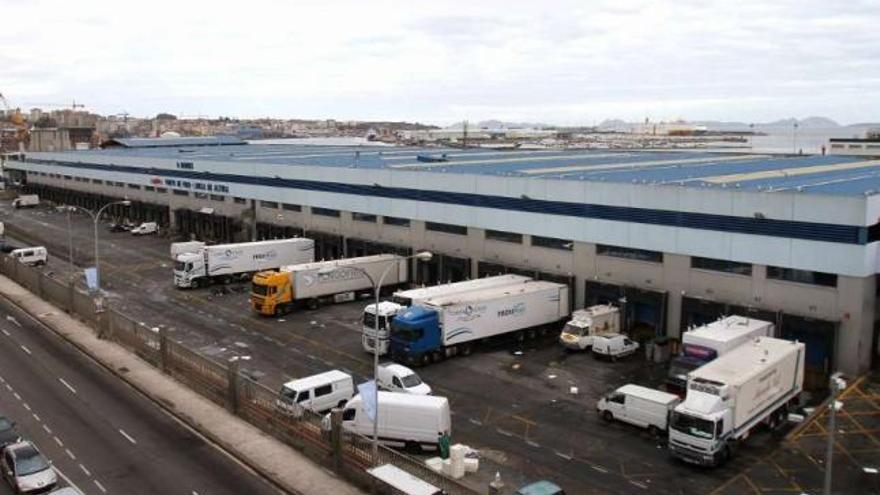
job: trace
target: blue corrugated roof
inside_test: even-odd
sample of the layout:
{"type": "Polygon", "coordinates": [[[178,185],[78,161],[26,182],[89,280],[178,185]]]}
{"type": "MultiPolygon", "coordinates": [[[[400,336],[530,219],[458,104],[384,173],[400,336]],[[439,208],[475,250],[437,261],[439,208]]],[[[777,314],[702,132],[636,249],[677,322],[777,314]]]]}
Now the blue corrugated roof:
{"type": "Polygon", "coordinates": [[[243,145],[248,143],[235,136],[205,136],[203,137],[171,137],[149,138],[116,138],[109,141],[110,145],[117,144],[127,148],[163,148],[187,146],[208,146],[231,145],[243,145]]]}
{"type": "Polygon", "coordinates": [[[137,156],[203,162],[217,161],[286,166],[313,166],[351,168],[387,168],[399,170],[528,177],[578,181],[594,181],[721,188],[737,188],[747,190],[798,190],[804,192],[849,195],[858,195],[880,191],[880,166],[864,157],[800,155],[778,155],[723,152],[666,150],[655,151],[633,150],[517,150],[352,146],[326,146],[279,144],[253,144],[232,148],[204,146],[210,144],[241,144],[242,140],[232,137],[199,138],[117,139],[127,148],[75,153],[78,161],[87,161],[90,153],[105,156],[137,156]],[[431,163],[419,162],[418,155],[443,156],[449,161],[431,163]]]}

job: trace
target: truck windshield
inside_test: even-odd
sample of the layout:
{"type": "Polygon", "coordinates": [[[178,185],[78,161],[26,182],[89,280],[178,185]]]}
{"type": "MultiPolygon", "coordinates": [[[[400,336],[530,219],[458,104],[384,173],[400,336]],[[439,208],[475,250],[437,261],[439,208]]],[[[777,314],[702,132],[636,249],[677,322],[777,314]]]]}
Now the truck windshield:
{"type": "Polygon", "coordinates": [[[402,377],[402,383],[405,388],[409,388],[417,386],[423,383],[417,374],[412,374],[407,376],[402,377]]]}
{"type": "Polygon", "coordinates": [[[186,263],[181,261],[175,261],[174,266],[174,270],[177,271],[185,271],[186,263]]]}
{"type": "MultiPolygon", "coordinates": [[[[367,328],[374,329],[376,324],[376,318],[375,314],[371,313],[365,312],[363,318],[363,325],[367,328]]],[[[386,327],[386,317],[379,317],[379,329],[383,331],[386,327]]]]}
{"type": "Polygon", "coordinates": [[[268,291],[268,287],[269,286],[255,283],[253,284],[252,285],[252,293],[259,296],[263,296],[267,295],[268,291]]]}
{"type": "Polygon", "coordinates": [[[695,417],[688,414],[673,412],[670,427],[683,433],[698,437],[708,439],[714,438],[714,423],[711,421],[695,417]]]}
{"type": "Polygon", "coordinates": [[[574,336],[579,337],[588,335],[589,327],[581,327],[574,325],[568,324],[563,328],[563,333],[574,336]]]}
{"type": "Polygon", "coordinates": [[[423,336],[424,332],[422,328],[418,327],[414,328],[396,325],[394,321],[392,321],[392,334],[399,339],[410,342],[419,340],[423,336]]]}

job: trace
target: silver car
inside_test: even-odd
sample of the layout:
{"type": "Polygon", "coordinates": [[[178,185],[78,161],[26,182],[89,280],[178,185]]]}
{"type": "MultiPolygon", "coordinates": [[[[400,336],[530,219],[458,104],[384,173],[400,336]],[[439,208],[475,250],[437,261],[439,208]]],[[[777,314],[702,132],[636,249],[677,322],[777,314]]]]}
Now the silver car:
{"type": "Polygon", "coordinates": [[[4,478],[17,493],[24,493],[48,491],[57,484],[57,477],[54,470],[46,459],[31,442],[25,441],[7,446],[0,461],[0,469],[4,478]]]}

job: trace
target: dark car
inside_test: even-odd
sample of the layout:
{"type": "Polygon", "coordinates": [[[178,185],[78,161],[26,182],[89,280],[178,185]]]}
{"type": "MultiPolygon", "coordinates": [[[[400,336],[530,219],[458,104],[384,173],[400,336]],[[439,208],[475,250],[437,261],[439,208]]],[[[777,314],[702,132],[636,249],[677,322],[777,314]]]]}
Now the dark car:
{"type": "Polygon", "coordinates": [[[17,442],[21,439],[15,427],[15,423],[0,414],[0,452],[7,446],[17,442]]]}
{"type": "Polygon", "coordinates": [[[134,227],[128,223],[110,223],[107,228],[108,232],[114,233],[123,232],[129,232],[134,227]]]}

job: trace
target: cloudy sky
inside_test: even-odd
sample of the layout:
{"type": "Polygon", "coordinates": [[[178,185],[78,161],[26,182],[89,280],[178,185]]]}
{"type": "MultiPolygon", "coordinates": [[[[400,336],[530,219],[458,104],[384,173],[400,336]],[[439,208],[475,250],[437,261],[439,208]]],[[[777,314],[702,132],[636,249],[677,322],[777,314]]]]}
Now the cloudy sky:
{"type": "Polygon", "coordinates": [[[491,119],[589,125],[610,117],[631,120],[683,118],[759,122],[794,116],[824,115],[845,123],[880,121],[880,0],[652,1],[630,0],[530,1],[290,1],[74,1],[0,0],[0,90],[13,105],[24,107],[77,100],[93,111],[147,116],[163,111],[187,115],[359,119],[402,119],[436,123],[491,119]]]}

